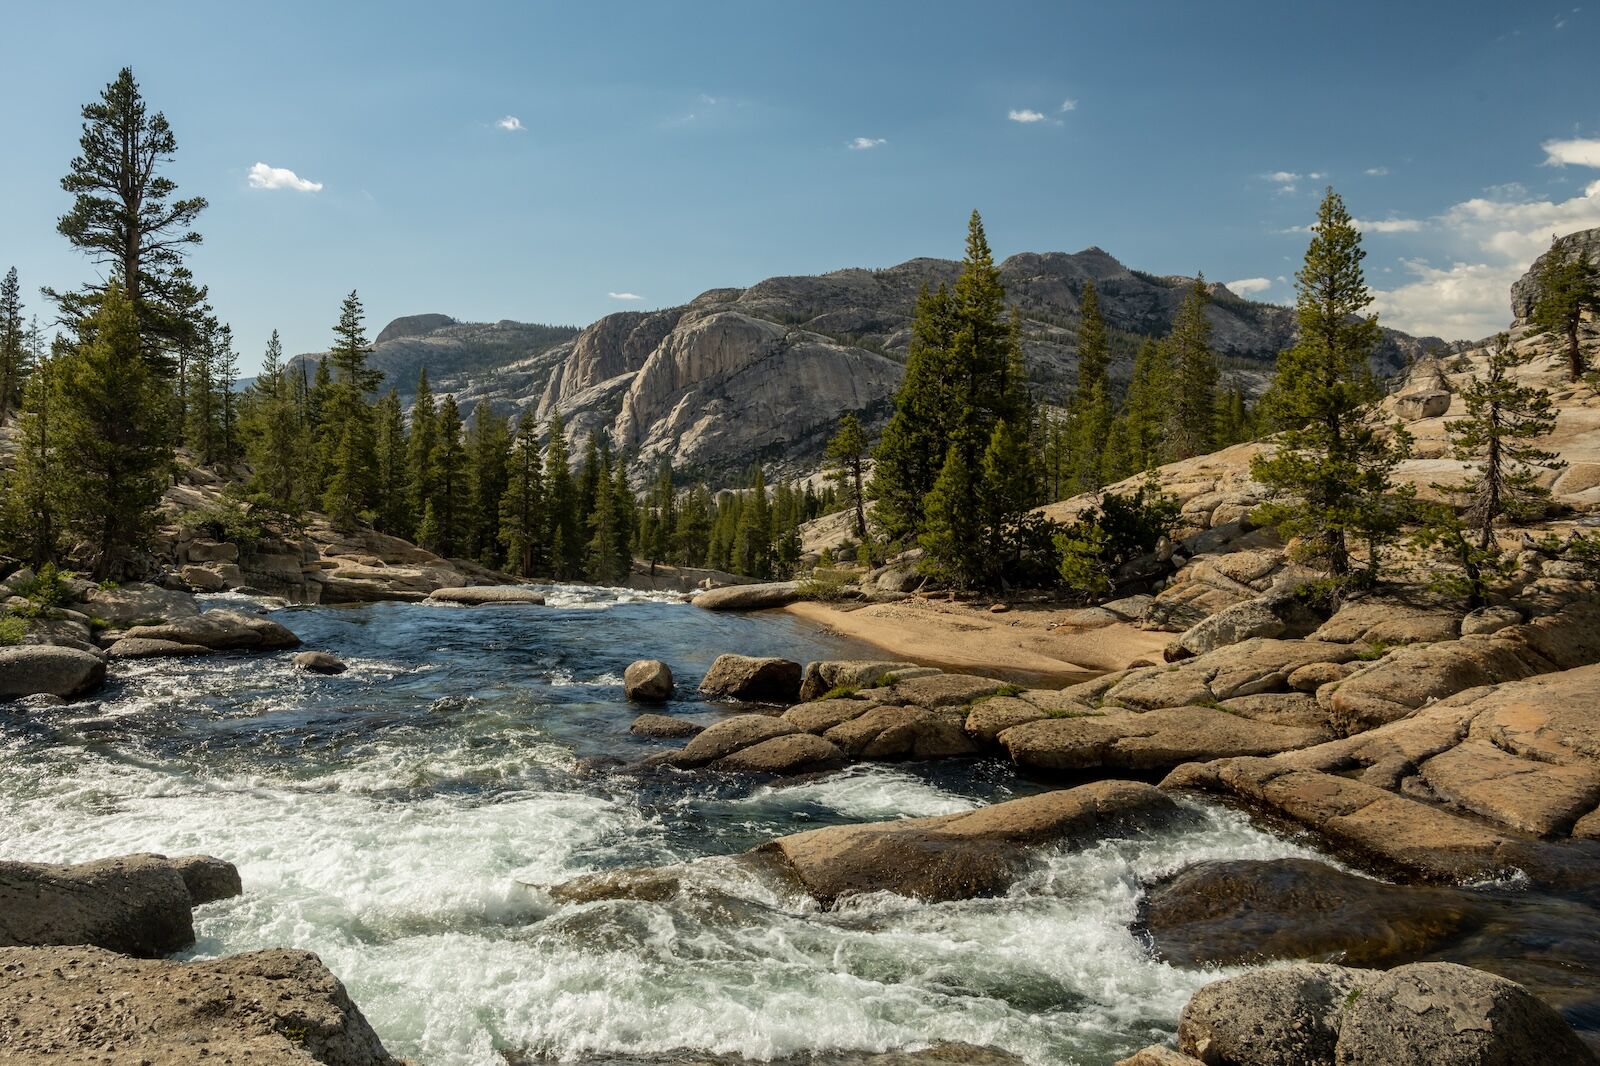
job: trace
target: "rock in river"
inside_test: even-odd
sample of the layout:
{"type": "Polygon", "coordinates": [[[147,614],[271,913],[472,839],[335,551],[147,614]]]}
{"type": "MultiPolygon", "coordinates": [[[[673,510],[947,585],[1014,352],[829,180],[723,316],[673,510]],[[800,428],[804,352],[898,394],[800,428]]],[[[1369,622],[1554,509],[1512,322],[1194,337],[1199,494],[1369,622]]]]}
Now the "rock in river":
{"type": "Polygon", "coordinates": [[[714,611],[745,611],[780,608],[795,602],[799,599],[799,587],[797,582],[776,582],[772,583],[732,585],[700,593],[692,600],[695,606],[714,611]]]}
{"type": "Polygon", "coordinates": [[[756,658],[733,654],[723,654],[716,659],[700,685],[700,692],[706,699],[778,704],[791,704],[797,701],[801,678],[801,667],[797,662],[779,658],[756,658]]]}
{"type": "Polygon", "coordinates": [[[255,1066],[401,1066],[386,1050],[339,980],[311,952],[276,949],[196,962],[134,960],[92,947],[0,948],[0,996],[6,1003],[0,1026],[6,1061],[18,1063],[249,1063],[255,1066]]]}
{"type": "Polygon", "coordinates": [[[92,945],[140,957],[156,957],[189,947],[194,941],[192,906],[240,894],[238,874],[231,864],[203,856],[169,859],[161,855],[139,854],[68,865],[0,861],[0,944],[21,946],[92,945]]]}
{"type": "Polygon", "coordinates": [[[632,662],[624,671],[624,692],[627,700],[644,703],[664,703],[672,698],[674,691],[674,679],[670,667],[660,660],[649,659],[632,662]]]}
{"type": "Polygon", "coordinates": [[[78,649],[45,645],[32,645],[0,649],[0,699],[13,699],[42,693],[67,698],[95,691],[104,683],[106,669],[104,661],[96,654],[78,649]]]}
{"type": "Polygon", "coordinates": [[[519,604],[542,605],[546,602],[544,594],[530,587],[514,585],[491,585],[485,586],[447,587],[434,590],[427,597],[428,603],[449,603],[467,606],[477,606],[489,604],[519,604]]]}
{"type": "Polygon", "coordinates": [[[296,668],[307,672],[326,675],[333,675],[343,673],[348,669],[344,662],[330,653],[318,651],[305,651],[294,655],[293,664],[296,668]]]}
{"type": "Polygon", "coordinates": [[[126,631],[124,639],[148,638],[202,646],[216,650],[284,649],[299,646],[300,640],[289,629],[270,619],[229,609],[213,609],[198,615],[174,619],[161,624],[135,626],[126,631]]]}

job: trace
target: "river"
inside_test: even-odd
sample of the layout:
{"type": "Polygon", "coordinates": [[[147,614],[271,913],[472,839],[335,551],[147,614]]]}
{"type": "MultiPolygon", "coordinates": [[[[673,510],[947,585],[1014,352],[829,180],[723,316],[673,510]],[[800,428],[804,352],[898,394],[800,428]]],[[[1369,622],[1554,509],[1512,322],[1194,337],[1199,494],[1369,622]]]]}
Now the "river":
{"type": "MultiPolygon", "coordinates": [[[[859,767],[820,779],[777,785],[668,771],[644,777],[594,769],[596,755],[634,760],[654,749],[631,734],[620,678],[628,662],[647,655],[670,662],[686,695],[721,651],[805,658],[860,656],[865,651],[784,616],[715,615],[653,594],[552,586],[547,608],[381,605],[288,609],[275,615],[313,647],[345,658],[349,672],[329,678],[295,672],[288,653],[145,661],[122,666],[100,697],[45,711],[0,706],[0,857],[71,862],[135,851],[217,854],[240,867],[245,895],[198,910],[196,958],[285,945],[315,950],[342,980],[392,1052],[431,1066],[489,1066],[505,1052],[602,1063],[693,1051],[767,1059],[806,1053],[918,1047],[941,1039],[999,1048],[1037,1064],[1103,1064],[1171,1034],[1188,995],[1218,974],[1159,964],[1131,932],[1140,881],[1200,859],[1309,855],[1224,810],[1206,808],[1203,824],[1049,857],[1006,898],[931,905],[874,896],[832,913],[734,875],[707,873],[694,891],[668,902],[610,901],[557,907],[540,888],[584,872],[737,852],[777,835],[823,824],[947,813],[1007,798],[1032,788],[995,762],[859,767]]],[[[721,711],[686,700],[669,709],[713,722],[721,711]]]]}

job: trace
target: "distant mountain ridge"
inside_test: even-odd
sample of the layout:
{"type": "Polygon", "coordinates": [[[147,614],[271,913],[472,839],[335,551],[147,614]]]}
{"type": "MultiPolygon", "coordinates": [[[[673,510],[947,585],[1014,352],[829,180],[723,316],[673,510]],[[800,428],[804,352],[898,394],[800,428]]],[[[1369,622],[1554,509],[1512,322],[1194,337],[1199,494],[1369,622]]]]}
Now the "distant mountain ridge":
{"type": "MultiPolygon", "coordinates": [[[[435,392],[454,392],[466,412],[485,402],[508,414],[533,409],[542,420],[559,410],[575,440],[602,429],[632,457],[639,477],[664,457],[717,483],[733,479],[758,458],[785,473],[814,469],[841,412],[857,411],[872,425],[885,419],[903,372],[916,296],[923,287],[954,283],[962,266],[954,260],[920,258],[880,270],[853,268],[817,275],[771,277],[746,288],[711,288],[685,305],[651,311],[624,311],[605,316],[583,329],[509,322],[468,324],[437,313],[396,318],[377,337],[373,362],[409,403],[418,371],[426,364],[435,392]]],[[[1045,403],[1065,403],[1076,371],[1075,331],[1084,281],[1093,280],[1117,345],[1112,377],[1126,381],[1139,339],[1166,333],[1193,278],[1152,275],[1129,269],[1101,248],[1091,247],[1076,253],[1023,253],[1006,258],[1000,269],[1008,300],[1020,310],[1025,361],[1037,394],[1045,403]]],[[[1258,391],[1296,329],[1293,309],[1245,299],[1214,283],[1210,317],[1216,349],[1228,358],[1228,372],[1258,391]]],[[[1376,363],[1384,371],[1398,370],[1424,348],[1444,343],[1385,329],[1376,363]]]]}

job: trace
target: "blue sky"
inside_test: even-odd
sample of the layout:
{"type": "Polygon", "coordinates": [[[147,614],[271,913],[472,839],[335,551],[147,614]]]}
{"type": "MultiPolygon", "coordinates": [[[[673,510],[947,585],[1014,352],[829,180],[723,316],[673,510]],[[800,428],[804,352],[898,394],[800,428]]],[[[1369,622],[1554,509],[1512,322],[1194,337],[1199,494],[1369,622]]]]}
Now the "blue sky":
{"type": "Polygon", "coordinates": [[[1554,233],[1600,224],[1600,86],[1592,62],[1600,10],[1568,3],[899,3],[429,3],[117,4],[96,2],[8,4],[8,57],[0,69],[7,153],[0,175],[0,268],[15,263],[38,311],[38,285],[74,286],[92,269],[53,230],[68,201],[57,184],[76,148],[78,109],[127,63],[175,129],[181,149],[169,171],[184,192],[210,198],[193,266],[236,331],[247,373],[275,326],[291,352],[325,347],[343,293],[360,290],[374,332],[393,316],[417,312],[583,324],[613,309],[672,305],[714,286],[749,284],[767,276],[896,263],[918,255],[959,256],[967,212],[980,208],[997,253],[1104,247],[1129,265],[1157,273],[1205,273],[1260,298],[1285,301],[1320,189],[1332,182],[1368,227],[1369,272],[1385,322],[1414,331],[1475,338],[1505,324],[1507,286],[1554,233]]]}

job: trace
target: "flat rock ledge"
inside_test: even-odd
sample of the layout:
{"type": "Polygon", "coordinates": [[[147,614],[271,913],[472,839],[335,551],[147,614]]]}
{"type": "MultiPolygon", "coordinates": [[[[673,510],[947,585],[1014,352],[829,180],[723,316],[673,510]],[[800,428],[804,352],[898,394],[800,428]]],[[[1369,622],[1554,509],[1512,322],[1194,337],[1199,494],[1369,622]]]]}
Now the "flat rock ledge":
{"type": "Polygon", "coordinates": [[[798,582],[774,582],[768,583],[735,585],[706,591],[695,596],[693,600],[694,605],[703,609],[715,611],[749,611],[781,608],[799,600],[800,592],[798,582]]]}
{"type": "Polygon", "coordinates": [[[434,604],[445,603],[466,606],[477,606],[493,604],[511,604],[544,605],[546,601],[545,595],[538,590],[524,586],[510,585],[472,586],[438,588],[429,594],[425,602],[434,604]]]}
{"type": "Polygon", "coordinates": [[[137,854],[70,865],[0,861],[0,946],[91,945],[138,957],[152,958],[189,948],[194,942],[192,911],[195,906],[241,894],[240,877],[231,863],[207,856],[166,857],[154,854],[137,854]]]}
{"type": "MultiPolygon", "coordinates": [[[[1046,848],[1084,847],[1107,838],[1146,832],[1185,818],[1186,810],[1153,786],[1136,782],[1107,781],[1012,800],[960,814],[829,827],[778,838],[731,859],[720,857],[677,866],[615,870],[580,877],[549,889],[553,899],[566,904],[608,899],[666,900],[682,890],[704,891],[706,870],[723,869],[713,881],[727,878],[730,865],[740,874],[803,892],[829,908],[853,896],[884,891],[929,903],[1004,894],[1046,848]]],[[[817,739],[803,734],[782,739],[817,739]]]]}
{"type": "Polygon", "coordinates": [[[298,647],[301,642],[293,632],[274,620],[236,610],[217,608],[192,616],[176,618],[159,624],[134,626],[124,632],[122,640],[158,640],[180,645],[196,645],[215,650],[276,650],[298,647]]]}
{"type": "Polygon", "coordinates": [[[401,1066],[386,1050],[339,980],[310,951],[266,950],[208,961],[186,962],[130,959],[96,947],[0,947],[0,1042],[6,1062],[22,1065],[87,1062],[173,1064],[249,1063],[253,1066],[401,1066]]]}
{"type": "Polygon", "coordinates": [[[1382,971],[1321,964],[1304,964],[1260,970],[1209,984],[1194,994],[1179,1019],[1178,1050],[1151,1047],[1122,1062],[1119,1066],[1438,1066],[1536,1066],[1594,1066],[1595,1057],[1559,1014],[1516,983],[1478,970],[1449,963],[1419,963],[1382,971]]]}

